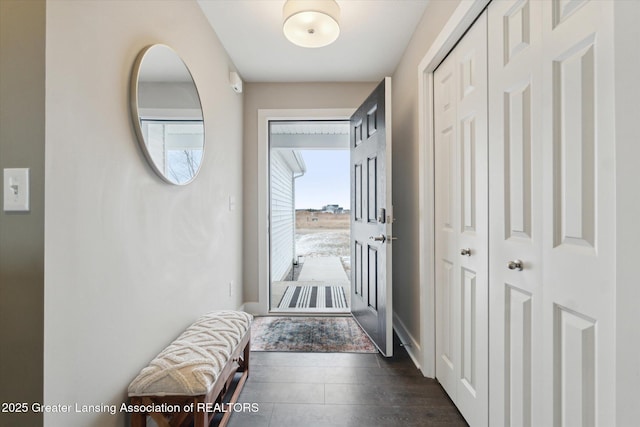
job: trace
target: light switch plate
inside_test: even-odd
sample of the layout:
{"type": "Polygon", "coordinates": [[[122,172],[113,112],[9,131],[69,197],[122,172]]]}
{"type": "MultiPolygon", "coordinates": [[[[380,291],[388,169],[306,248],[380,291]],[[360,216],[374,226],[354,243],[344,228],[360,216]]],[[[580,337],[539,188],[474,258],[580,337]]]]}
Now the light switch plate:
{"type": "Polygon", "coordinates": [[[3,190],[4,196],[4,211],[23,212],[29,212],[29,168],[5,168],[4,171],[3,190]]]}

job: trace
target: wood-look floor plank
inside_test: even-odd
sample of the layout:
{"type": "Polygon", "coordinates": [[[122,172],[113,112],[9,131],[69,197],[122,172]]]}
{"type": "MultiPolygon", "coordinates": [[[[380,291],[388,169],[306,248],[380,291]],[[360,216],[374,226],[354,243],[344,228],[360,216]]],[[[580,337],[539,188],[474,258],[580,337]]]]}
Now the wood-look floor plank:
{"type": "Polygon", "coordinates": [[[296,383],[279,384],[269,383],[247,382],[239,397],[238,401],[242,403],[310,403],[321,404],[325,403],[324,396],[325,384],[296,383]]]}
{"type": "Polygon", "coordinates": [[[252,366],[282,366],[291,367],[293,366],[308,367],[380,367],[378,355],[374,354],[338,353],[313,353],[279,352],[251,352],[251,362],[252,366]]]}
{"type": "Polygon", "coordinates": [[[338,427],[352,427],[356,426],[369,427],[387,427],[391,426],[414,427],[420,426],[424,427],[433,426],[458,426],[462,427],[466,425],[455,408],[434,408],[421,406],[399,407],[390,406],[350,405],[305,405],[275,404],[270,426],[338,427]]]}
{"type": "Polygon", "coordinates": [[[250,410],[237,412],[232,415],[227,426],[230,427],[269,427],[271,420],[274,407],[274,403],[258,403],[250,410]]]}
{"type": "Polygon", "coordinates": [[[327,384],[325,388],[325,403],[330,404],[375,405],[402,406],[433,406],[450,405],[446,400],[446,396],[441,387],[433,385],[382,384],[381,385],[369,384],[327,384]]]}
{"type": "Polygon", "coordinates": [[[380,383],[430,384],[436,382],[430,379],[424,378],[417,369],[409,370],[390,370],[385,368],[335,367],[326,367],[274,366],[262,365],[254,367],[251,373],[252,381],[257,382],[284,383],[324,383],[328,384],[335,383],[355,384],[380,383]]]}

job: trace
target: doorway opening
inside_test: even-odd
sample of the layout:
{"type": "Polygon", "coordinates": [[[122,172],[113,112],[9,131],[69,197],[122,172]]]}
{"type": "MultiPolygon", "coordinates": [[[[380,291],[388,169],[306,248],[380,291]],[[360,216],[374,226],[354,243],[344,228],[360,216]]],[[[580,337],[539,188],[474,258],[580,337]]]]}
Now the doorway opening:
{"type": "Polygon", "coordinates": [[[351,264],[350,243],[350,182],[349,121],[342,120],[269,121],[269,207],[270,311],[275,313],[326,314],[345,314],[350,312],[350,268],[351,264]]]}

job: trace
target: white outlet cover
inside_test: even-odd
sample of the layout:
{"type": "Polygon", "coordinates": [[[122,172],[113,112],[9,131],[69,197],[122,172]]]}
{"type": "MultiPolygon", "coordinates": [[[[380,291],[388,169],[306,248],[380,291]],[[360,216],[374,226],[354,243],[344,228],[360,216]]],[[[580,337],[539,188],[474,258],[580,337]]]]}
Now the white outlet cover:
{"type": "Polygon", "coordinates": [[[3,207],[4,211],[9,212],[29,212],[29,168],[4,168],[3,191],[4,194],[3,199],[4,202],[3,207]]]}

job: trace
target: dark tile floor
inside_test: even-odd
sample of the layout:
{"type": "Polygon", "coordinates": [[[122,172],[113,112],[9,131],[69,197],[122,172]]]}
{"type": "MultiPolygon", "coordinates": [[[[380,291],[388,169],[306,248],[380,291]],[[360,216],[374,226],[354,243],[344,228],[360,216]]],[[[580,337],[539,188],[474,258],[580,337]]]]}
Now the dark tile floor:
{"type": "Polygon", "coordinates": [[[250,376],[239,398],[239,403],[257,403],[258,411],[233,413],[228,427],[344,427],[468,426],[437,381],[423,377],[402,347],[396,346],[393,358],[387,358],[374,354],[332,353],[298,353],[252,352],[250,376]]]}

